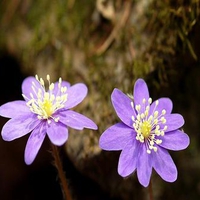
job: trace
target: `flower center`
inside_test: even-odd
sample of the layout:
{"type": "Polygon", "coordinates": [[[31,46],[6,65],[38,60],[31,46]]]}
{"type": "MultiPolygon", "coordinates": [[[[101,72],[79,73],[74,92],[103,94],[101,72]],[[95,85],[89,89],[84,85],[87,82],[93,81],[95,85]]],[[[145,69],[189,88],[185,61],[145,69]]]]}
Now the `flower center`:
{"type": "Polygon", "coordinates": [[[144,121],[141,125],[141,132],[144,137],[144,138],[148,138],[148,137],[150,133],[152,128],[150,123],[148,121],[144,121]]]}
{"type": "Polygon", "coordinates": [[[151,102],[152,104],[152,100],[150,97],[148,100],[144,99],[143,98],[142,105],[135,105],[135,107],[134,108],[134,104],[132,101],[131,104],[132,108],[136,110],[136,117],[132,116],[133,126],[133,127],[137,134],[136,136],[136,140],[140,141],[140,142],[145,144],[148,153],[150,154],[152,150],[157,151],[157,149],[156,145],[161,144],[162,140],[157,137],[160,136],[164,136],[165,130],[166,132],[167,126],[163,126],[166,122],[165,116],[166,112],[167,111],[163,109],[160,113],[156,109],[159,103],[158,99],[155,103],[155,106],[153,110],[149,113],[151,102]]]}
{"type": "Polygon", "coordinates": [[[50,83],[50,77],[51,76],[47,75],[47,80],[49,84],[48,91],[46,91],[44,81],[41,77],[40,80],[36,74],[35,79],[39,82],[40,86],[41,87],[36,86],[35,82],[32,82],[32,93],[30,93],[30,98],[26,97],[23,93],[23,97],[27,100],[27,105],[33,113],[37,114],[38,119],[44,119],[48,120],[48,123],[50,123],[52,118],[55,122],[58,122],[59,118],[58,117],[54,117],[53,114],[58,110],[64,107],[65,103],[67,100],[67,92],[66,94],[67,89],[66,87],[62,87],[62,80],[60,77],[58,84],[56,94],[54,92],[54,83],[50,83]]]}
{"type": "Polygon", "coordinates": [[[53,110],[52,107],[53,109],[52,102],[47,99],[46,101],[45,99],[42,106],[48,117],[49,117],[53,114],[53,110]]]}

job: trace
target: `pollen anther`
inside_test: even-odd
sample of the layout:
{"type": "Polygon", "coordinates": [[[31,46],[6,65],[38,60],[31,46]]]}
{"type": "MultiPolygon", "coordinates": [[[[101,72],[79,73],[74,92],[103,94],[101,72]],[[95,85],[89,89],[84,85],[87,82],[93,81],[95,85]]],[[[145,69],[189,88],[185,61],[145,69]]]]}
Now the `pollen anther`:
{"type": "Polygon", "coordinates": [[[65,103],[67,100],[67,95],[66,90],[67,92],[67,87],[62,87],[62,80],[63,79],[59,78],[58,89],[55,95],[54,90],[54,83],[50,83],[50,77],[48,74],[46,78],[49,84],[48,91],[46,91],[45,86],[44,80],[41,78],[39,79],[37,75],[35,77],[38,82],[40,85],[40,87],[36,86],[35,82],[32,82],[32,87],[33,93],[30,93],[30,97],[26,97],[23,93],[22,95],[27,101],[27,105],[31,111],[32,112],[36,114],[38,119],[43,120],[47,120],[48,124],[50,124],[52,119],[53,120],[58,123],[59,119],[59,118],[54,116],[55,112],[60,109],[64,107],[65,103]]]}
{"type": "MultiPolygon", "coordinates": [[[[164,127],[160,124],[166,124],[166,117],[165,119],[166,110],[164,109],[161,111],[156,110],[159,103],[159,100],[155,101],[155,106],[151,112],[152,113],[149,113],[152,100],[150,97],[147,102],[145,98],[142,100],[142,104],[135,105],[136,116],[131,116],[131,118],[133,122],[133,126],[137,134],[136,135],[136,140],[137,140],[142,143],[146,143],[145,144],[147,150],[147,153],[150,154],[152,150],[155,152],[158,150],[157,145],[161,144],[163,140],[156,138],[159,136],[164,136],[166,129],[167,131],[167,126],[165,125],[164,127]]],[[[134,104],[135,103],[131,102],[131,105],[134,110],[134,104]]]]}

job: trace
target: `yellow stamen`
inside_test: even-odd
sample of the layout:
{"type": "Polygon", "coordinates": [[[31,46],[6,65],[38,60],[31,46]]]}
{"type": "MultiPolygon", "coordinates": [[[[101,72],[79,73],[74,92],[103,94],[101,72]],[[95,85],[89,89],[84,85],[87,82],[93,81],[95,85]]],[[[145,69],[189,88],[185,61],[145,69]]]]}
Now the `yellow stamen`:
{"type": "Polygon", "coordinates": [[[52,110],[53,106],[51,101],[47,99],[48,100],[44,100],[44,102],[42,104],[42,108],[43,108],[45,112],[47,117],[50,117],[53,113],[53,108],[52,110]]]}
{"type": "Polygon", "coordinates": [[[152,128],[150,123],[148,121],[144,121],[141,126],[141,132],[144,137],[144,138],[148,138],[148,137],[150,133],[152,128]]]}

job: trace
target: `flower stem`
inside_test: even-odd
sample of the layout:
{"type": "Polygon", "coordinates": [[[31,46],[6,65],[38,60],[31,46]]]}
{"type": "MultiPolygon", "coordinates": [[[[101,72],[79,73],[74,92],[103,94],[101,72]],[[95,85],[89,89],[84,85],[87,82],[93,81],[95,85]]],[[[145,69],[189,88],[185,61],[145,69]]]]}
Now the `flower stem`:
{"type": "Polygon", "coordinates": [[[153,200],[153,193],[152,186],[152,182],[151,179],[148,187],[149,196],[149,200],[153,200]]]}
{"type": "Polygon", "coordinates": [[[65,174],[63,170],[62,164],[59,153],[57,146],[56,146],[51,143],[52,149],[52,154],[54,158],[55,162],[55,166],[57,169],[60,181],[60,184],[63,190],[64,195],[66,200],[72,200],[71,194],[69,189],[68,184],[66,179],[65,174]]]}

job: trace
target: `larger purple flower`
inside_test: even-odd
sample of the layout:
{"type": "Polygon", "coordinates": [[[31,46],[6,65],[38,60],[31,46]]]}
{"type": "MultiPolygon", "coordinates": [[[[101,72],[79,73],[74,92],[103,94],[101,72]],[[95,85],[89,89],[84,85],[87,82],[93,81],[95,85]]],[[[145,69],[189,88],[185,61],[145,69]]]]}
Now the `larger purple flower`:
{"type": "Polygon", "coordinates": [[[68,82],[64,81],[60,78],[58,82],[54,83],[50,83],[50,76],[47,74],[48,88],[46,92],[44,81],[36,75],[36,77],[29,77],[24,80],[22,84],[22,91],[25,101],[20,100],[6,103],[0,107],[0,115],[4,117],[11,118],[2,128],[2,136],[4,140],[11,141],[32,132],[27,142],[25,150],[25,160],[26,164],[31,164],[34,160],[43,142],[46,135],[47,134],[50,140],[54,145],[61,146],[68,140],[68,127],[80,130],[84,128],[97,129],[96,125],[93,121],[78,113],[68,109],[72,108],[81,102],[87,94],[87,88],[84,84],[80,83],[71,86],[68,82]]]}
{"type": "Polygon", "coordinates": [[[118,166],[118,172],[122,177],[126,177],[136,170],[139,182],[145,187],[149,185],[150,178],[152,171],[152,167],[165,181],[174,182],[177,178],[177,169],[172,159],[167,150],[184,150],[189,144],[189,136],[178,129],[185,123],[183,117],[179,114],[171,114],[172,110],[172,101],[168,98],[160,98],[152,103],[152,99],[149,96],[149,92],[146,84],[143,79],[138,79],[134,85],[133,100],[117,89],[114,90],[111,96],[112,103],[118,116],[122,121],[110,127],[101,135],[99,143],[101,148],[105,150],[122,150],[120,156],[118,166]]]}

